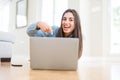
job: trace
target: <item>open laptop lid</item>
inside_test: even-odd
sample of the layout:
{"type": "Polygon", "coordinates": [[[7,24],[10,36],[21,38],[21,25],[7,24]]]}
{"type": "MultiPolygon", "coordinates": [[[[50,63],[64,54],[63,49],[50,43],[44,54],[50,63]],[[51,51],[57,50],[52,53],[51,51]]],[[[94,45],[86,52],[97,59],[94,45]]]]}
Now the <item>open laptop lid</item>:
{"type": "Polygon", "coordinates": [[[39,37],[30,37],[30,65],[32,69],[48,69],[63,70],[75,70],[77,69],[78,53],[79,39],[77,38],[55,38],[39,37]]]}

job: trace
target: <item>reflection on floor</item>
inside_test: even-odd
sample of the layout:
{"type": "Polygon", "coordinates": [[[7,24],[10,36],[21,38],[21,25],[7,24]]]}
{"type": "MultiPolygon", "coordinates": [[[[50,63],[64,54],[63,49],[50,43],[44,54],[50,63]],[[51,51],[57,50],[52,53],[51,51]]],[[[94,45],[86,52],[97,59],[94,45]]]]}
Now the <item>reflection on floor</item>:
{"type": "Polygon", "coordinates": [[[120,59],[119,57],[115,58],[107,58],[93,57],[82,57],[80,61],[79,59],[78,71],[79,75],[79,80],[120,80],[120,59]]]}
{"type": "MultiPolygon", "coordinates": [[[[65,74],[61,72],[59,73],[60,72],[56,73],[53,73],[52,71],[48,73],[45,72],[47,71],[42,71],[41,75],[45,75],[43,76],[39,76],[39,75],[36,77],[41,78],[46,80],[50,80],[47,78],[45,78],[46,73],[52,80],[73,80],[71,79],[78,80],[120,80],[120,58],[118,57],[109,58],[103,57],[105,58],[101,57],[84,57],[82,56],[78,62],[78,70],[75,72],[73,72],[69,73],[69,76],[65,76],[65,74]],[[54,75],[57,75],[56,79],[54,79],[54,75]],[[61,75],[62,76],[61,79],[60,79],[58,75],[61,75]],[[64,79],[65,78],[67,79],[64,79]]],[[[16,68],[17,71],[14,71],[16,70],[12,67],[9,71],[9,67],[1,68],[0,69],[0,73],[3,75],[3,73],[8,74],[10,73],[11,75],[9,76],[13,76],[12,79],[13,80],[15,73],[17,74],[15,75],[20,74],[22,76],[24,76],[24,80],[31,80],[38,79],[34,77],[36,76],[38,72],[36,70],[36,72],[34,71],[30,72],[29,69],[28,69],[24,66],[22,67],[26,69],[20,69],[16,68]],[[23,70],[24,72],[24,74],[20,71],[23,70]],[[36,74],[34,75],[32,74],[36,74]]],[[[23,64],[23,65],[29,62],[29,57],[28,57],[25,55],[16,55],[12,57],[12,63],[23,64]]],[[[1,77],[0,75],[0,80],[4,76],[1,77]]],[[[29,66],[28,64],[27,66],[29,66]]]]}

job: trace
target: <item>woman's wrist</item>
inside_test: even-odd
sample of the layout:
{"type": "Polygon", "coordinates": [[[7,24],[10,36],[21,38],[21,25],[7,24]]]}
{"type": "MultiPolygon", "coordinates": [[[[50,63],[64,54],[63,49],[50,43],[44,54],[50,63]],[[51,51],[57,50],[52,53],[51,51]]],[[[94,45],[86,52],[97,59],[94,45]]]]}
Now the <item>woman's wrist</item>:
{"type": "Polygon", "coordinates": [[[36,24],[36,30],[39,30],[41,28],[38,26],[39,22],[38,21],[36,24]]]}

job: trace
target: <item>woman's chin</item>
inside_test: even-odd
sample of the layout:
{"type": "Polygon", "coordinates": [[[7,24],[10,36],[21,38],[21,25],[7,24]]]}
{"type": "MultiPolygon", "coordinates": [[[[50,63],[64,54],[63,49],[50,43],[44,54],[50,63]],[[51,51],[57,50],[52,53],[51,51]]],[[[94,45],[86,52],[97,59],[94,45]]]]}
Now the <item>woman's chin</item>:
{"type": "Polygon", "coordinates": [[[72,32],[68,31],[64,31],[64,33],[68,35],[69,34],[72,32]]]}
{"type": "Polygon", "coordinates": [[[64,34],[65,33],[67,34],[71,32],[68,30],[64,30],[64,34]]]}

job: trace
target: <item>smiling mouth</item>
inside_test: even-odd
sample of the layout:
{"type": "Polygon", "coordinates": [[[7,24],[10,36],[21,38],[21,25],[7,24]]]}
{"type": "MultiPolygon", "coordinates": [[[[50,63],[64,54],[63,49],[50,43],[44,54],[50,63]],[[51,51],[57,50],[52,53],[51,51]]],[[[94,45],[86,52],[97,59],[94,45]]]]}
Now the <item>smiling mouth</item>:
{"type": "Polygon", "coordinates": [[[63,28],[66,32],[69,28],[70,30],[70,26],[65,26],[63,28]]]}

